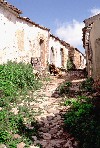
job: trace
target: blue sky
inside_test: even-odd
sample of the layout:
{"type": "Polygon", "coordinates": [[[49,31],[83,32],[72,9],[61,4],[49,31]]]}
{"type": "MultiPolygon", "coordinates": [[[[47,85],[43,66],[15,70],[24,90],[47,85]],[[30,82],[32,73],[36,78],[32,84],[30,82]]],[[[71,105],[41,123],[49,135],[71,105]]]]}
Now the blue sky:
{"type": "Polygon", "coordinates": [[[64,40],[69,43],[73,46],[78,48],[78,49],[84,53],[84,49],[82,47],[82,31],[81,31],[84,26],[83,20],[92,16],[96,14],[100,13],[100,0],[6,0],[10,3],[18,8],[23,12],[22,16],[28,17],[33,21],[41,25],[50,29],[52,34],[59,37],[59,38],[64,40]]]}

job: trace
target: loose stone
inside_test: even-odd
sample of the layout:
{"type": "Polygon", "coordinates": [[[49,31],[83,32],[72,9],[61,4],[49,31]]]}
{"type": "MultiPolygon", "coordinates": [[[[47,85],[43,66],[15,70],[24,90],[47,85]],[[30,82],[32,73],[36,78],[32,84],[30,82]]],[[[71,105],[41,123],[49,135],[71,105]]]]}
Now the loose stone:
{"type": "Polygon", "coordinates": [[[47,140],[51,139],[51,134],[47,133],[43,133],[43,137],[46,141],[47,140]]]}

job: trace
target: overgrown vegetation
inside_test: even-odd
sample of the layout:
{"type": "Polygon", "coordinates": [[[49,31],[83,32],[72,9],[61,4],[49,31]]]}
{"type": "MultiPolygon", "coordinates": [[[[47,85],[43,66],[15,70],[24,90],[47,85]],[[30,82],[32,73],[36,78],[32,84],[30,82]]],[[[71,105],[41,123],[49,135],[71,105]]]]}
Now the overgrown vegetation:
{"type": "Polygon", "coordinates": [[[75,68],[75,64],[74,64],[72,59],[70,57],[67,61],[67,70],[74,70],[75,68]]]}
{"type": "Polygon", "coordinates": [[[29,105],[29,101],[35,101],[34,100],[34,98],[31,98],[31,100],[30,99],[27,95],[26,97],[27,91],[32,90],[32,91],[37,89],[41,87],[41,83],[37,80],[35,79],[35,75],[33,74],[33,70],[30,64],[18,63],[20,64],[18,64],[14,62],[9,62],[6,64],[0,65],[0,143],[2,143],[11,148],[16,148],[18,143],[22,142],[22,141],[26,144],[26,148],[27,147],[32,144],[33,141],[32,136],[37,134],[37,124],[34,118],[35,111],[31,110],[28,105],[29,105]],[[19,138],[15,138],[14,135],[16,134],[20,135],[19,138]]]}
{"type": "Polygon", "coordinates": [[[100,146],[100,114],[98,114],[98,112],[94,104],[93,104],[91,99],[84,96],[79,96],[78,98],[72,99],[74,98],[66,100],[64,104],[66,106],[70,105],[71,107],[69,111],[64,115],[65,129],[69,132],[79,141],[80,141],[80,146],[78,147],[87,148],[99,148],[100,146]]]}
{"type": "Polygon", "coordinates": [[[65,94],[69,93],[70,89],[70,88],[72,85],[72,83],[70,82],[65,82],[59,86],[58,90],[60,94],[65,94]]]}
{"type": "Polygon", "coordinates": [[[91,77],[89,78],[88,78],[84,81],[81,83],[80,88],[82,90],[84,90],[90,92],[94,91],[93,85],[94,83],[94,81],[92,77],[91,77]]]}

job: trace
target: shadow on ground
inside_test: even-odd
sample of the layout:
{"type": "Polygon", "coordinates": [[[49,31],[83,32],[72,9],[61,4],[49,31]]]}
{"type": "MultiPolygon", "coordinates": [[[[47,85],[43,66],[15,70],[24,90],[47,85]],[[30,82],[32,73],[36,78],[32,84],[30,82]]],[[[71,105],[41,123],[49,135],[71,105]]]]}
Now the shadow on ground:
{"type": "MultiPolygon", "coordinates": [[[[77,105],[77,108],[73,108],[63,107],[65,108],[58,110],[54,110],[52,108],[49,114],[49,109],[48,111],[48,115],[44,117],[42,117],[38,120],[37,121],[32,123],[32,122],[28,125],[26,125],[22,122],[20,122],[19,134],[23,134],[33,142],[33,145],[39,145],[40,148],[91,148],[99,148],[100,146],[100,94],[96,94],[92,95],[92,93],[86,92],[81,91],[79,88],[81,81],[78,76],[74,76],[70,78],[63,76],[65,77],[60,77],[57,79],[64,79],[65,81],[59,85],[53,93],[51,97],[57,99],[65,97],[67,99],[72,98],[76,98],[79,96],[88,96],[91,100],[93,107],[89,106],[90,102],[87,104],[83,102],[80,103],[82,104],[77,105]],[[67,93],[64,93],[60,94],[59,89],[66,81],[71,81],[72,85],[67,93]],[[79,108],[82,107],[81,109],[79,108]]],[[[83,76],[82,79],[84,78],[83,76]]]]}

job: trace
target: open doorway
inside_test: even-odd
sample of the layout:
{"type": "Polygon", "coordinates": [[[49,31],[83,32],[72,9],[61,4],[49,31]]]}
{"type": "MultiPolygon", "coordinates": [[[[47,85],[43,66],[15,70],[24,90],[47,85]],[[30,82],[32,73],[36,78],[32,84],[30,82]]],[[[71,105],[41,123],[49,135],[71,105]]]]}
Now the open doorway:
{"type": "Polygon", "coordinates": [[[51,63],[55,64],[55,56],[54,49],[55,48],[51,47],[50,54],[50,64],[53,64],[51,63]]]}
{"type": "Polygon", "coordinates": [[[61,67],[64,67],[64,53],[63,48],[60,49],[61,61],[61,67]]]}
{"type": "Polygon", "coordinates": [[[45,47],[44,40],[40,39],[40,44],[39,42],[40,48],[40,57],[41,61],[40,59],[41,63],[41,67],[42,65],[44,68],[45,64],[45,47]]]}

